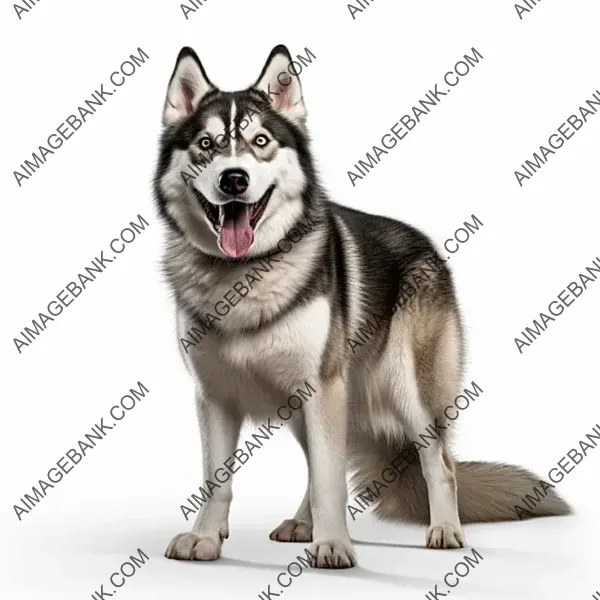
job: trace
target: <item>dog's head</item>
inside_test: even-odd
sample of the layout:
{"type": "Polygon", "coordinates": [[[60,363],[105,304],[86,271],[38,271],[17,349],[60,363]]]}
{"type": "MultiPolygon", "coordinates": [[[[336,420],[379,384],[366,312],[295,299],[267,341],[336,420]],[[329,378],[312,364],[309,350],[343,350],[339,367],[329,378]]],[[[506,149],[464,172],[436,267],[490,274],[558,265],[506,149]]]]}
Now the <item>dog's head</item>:
{"type": "Polygon", "coordinates": [[[302,215],[306,187],[313,174],[304,122],[306,114],[299,78],[290,71],[291,56],[285,46],[277,46],[272,50],[262,71],[254,85],[242,91],[226,92],[219,90],[209,79],[196,53],[190,48],[181,49],[169,83],[163,111],[164,130],[158,169],[155,179],[155,189],[162,215],[204,253],[229,259],[241,259],[268,253],[302,215]]]}

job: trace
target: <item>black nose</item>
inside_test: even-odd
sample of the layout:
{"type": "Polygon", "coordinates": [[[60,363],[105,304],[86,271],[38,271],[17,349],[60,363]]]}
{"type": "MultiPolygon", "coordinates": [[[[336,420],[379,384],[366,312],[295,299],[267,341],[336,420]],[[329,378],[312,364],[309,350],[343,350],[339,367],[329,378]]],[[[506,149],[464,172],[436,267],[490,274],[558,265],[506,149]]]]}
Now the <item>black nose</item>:
{"type": "Polygon", "coordinates": [[[231,195],[241,194],[247,190],[249,183],[249,177],[245,170],[239,169],[228,169],[221,174],[219,184],[220,189],[226,194],[231,195]]]}

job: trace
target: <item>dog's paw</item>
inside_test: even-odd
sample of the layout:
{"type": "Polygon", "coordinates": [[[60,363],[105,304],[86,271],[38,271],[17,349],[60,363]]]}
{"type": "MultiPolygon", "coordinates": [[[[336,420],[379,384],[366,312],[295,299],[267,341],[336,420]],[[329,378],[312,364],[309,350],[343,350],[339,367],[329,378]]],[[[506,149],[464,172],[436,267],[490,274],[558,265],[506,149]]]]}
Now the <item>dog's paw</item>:
{"type": "Polygon", "coordinates": [[[184,560],[193,560],[206,561],[215,560],[220,557],[222,545],[222,538],[216,538],[199,535],[193,532],[187,532],[175,536],[169,545],[164,555],[169,559],[184,560]]]}
{"type": "Polygon", "coordinates": [[[318,568],[326,568],[337,569],[354,567],[357,563],[356,554],[350,542],[343,542],[339,540],[323,540],[325,541],[314,542],[307,551],[315,558],[311,558],[312,566],[318,568]]]}
{"type": "Polygon", "coordinates": [[[460,526],[455,526],[445,522],[444,524],[435,526],[433,525],[428,528],[426,539],[426,545],[428,548],[441,549],[457,548],[464,547],[464,537],[462,532],[460,526]]]}
{"type": "Polygon", "coordinates": [[[312,525],[305,521],[293,519],[286,519],[274,530],[273,530],[269,536],[271,540],[282,542],[308,542],[312,541],[312,525]]]}

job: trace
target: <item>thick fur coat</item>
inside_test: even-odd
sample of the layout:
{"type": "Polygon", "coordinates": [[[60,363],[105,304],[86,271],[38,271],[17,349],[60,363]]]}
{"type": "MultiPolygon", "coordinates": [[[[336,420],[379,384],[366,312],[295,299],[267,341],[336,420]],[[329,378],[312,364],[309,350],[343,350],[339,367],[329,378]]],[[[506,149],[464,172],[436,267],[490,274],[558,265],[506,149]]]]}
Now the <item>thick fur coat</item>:
{"type": "MultiPolygon", "coordinates": [[[[274,48],[255,84],[242,92],[222,92],[209,80],[194,50],[183,48],[168,86],[155,188],[157,206],[169,229],[164,266],[177,303],[179,336],[184,359],[194,377],[203,448],[203,481],[210,478],[233,455],[244,418],[267,420],[293,391],[309,383],[316,393],[289,424],[308,460],[309,480],[296,514],[271,532],[271,540],[312,542],[315,567],[351,567],[357,562],[346,524],[347,474],[351,474],[355,491],[363,490],[430,425],[445,422],[443,411],[460,392],[463,350],[461,322],[450,272],[428,237],[405,223],[352,210],[329,201],[320,183],[311,154],[302,89],[298,77],[289,73],[290,54],[284,46],[274,48]]],[[[465,544],[461,522],[515,519],[512,508],[540,479],[519,467],[452,460],[448,428],[435,427],[439,434],[373,503],[377,516],[427,523],[426,546],[433,548],[455,548],[465,544]]],[[[230,476],[202,507],[192,531],[175,536],[165,554],[171,559],[216,560],[229,531],[228,518],[232,497],[230,476]]],[[[536,515],[564,515],[569,508],[551,489],[536,515]]]]}

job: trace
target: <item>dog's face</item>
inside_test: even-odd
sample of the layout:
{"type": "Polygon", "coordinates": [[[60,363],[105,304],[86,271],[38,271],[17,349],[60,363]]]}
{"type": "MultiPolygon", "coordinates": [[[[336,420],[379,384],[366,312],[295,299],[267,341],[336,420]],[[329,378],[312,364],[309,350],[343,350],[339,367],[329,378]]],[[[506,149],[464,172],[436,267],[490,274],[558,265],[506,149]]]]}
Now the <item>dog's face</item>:
{"type": "Polygon", "coordinates": [[[209,80],[195,52],[187,47],[181,50],[169,85],[163,113],[164,132],[158,173],[155,181],[161,210],[187,237],[190,242],[205,253],[231,259],[239,259],[268,253],[302,215],[302,197],[308,180],[302,167],[308,152],[304,123],[306,113],[299,79],[288,71],[291,56],[284,46],[277,46],[271,53],[256,83],[248,89],[237,92],[221,92],[209,80]]]}

